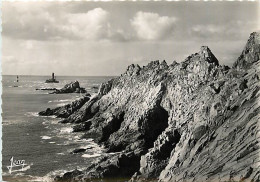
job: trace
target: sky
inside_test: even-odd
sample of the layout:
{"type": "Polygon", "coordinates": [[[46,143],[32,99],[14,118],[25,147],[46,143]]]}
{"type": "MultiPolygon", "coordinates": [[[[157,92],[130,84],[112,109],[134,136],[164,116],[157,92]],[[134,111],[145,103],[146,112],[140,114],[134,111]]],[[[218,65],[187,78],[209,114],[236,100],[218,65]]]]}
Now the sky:
{"type": "Polygon", "coordinates": [[[52,71],[57,75],[88,76],[114,76],[119,75],[125,71],[128,65],[133,64],[145,65],[151,61],[158,60],[165,60],[169,65],[174,61],[181,62],[188,56],[199,51],[200,47],[204,45],[208,46],[218,59],[221,64],[231,65],[241,53],[251,32],[260,30],[260,5],[259,1],[251,2],[226,1],[210,2],[187,1],[173,2],[90,2],[83,1],[57,2],[13,2],[3,1],[2,6],[2,75],[51,75],[52,71]]]}

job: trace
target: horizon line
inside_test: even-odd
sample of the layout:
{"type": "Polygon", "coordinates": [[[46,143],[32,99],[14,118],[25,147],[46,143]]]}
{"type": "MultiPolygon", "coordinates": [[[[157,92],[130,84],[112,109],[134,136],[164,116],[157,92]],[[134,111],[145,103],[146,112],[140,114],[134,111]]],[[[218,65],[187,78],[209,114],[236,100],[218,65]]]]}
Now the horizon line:
{"type": "MultiPolygon", "coordinates": [[[[88,77],[86,76],[91,77],[116,77],[121,75],[95,75],[97,76],[93,75],[60,75],[56,77],[64,76],[68,76],[79,77],[88,77]]],[[[50,75],[37,75],[31,74],[33,75],[23,74],[0,74],[3,76],[52,76],[50,75]]]]}

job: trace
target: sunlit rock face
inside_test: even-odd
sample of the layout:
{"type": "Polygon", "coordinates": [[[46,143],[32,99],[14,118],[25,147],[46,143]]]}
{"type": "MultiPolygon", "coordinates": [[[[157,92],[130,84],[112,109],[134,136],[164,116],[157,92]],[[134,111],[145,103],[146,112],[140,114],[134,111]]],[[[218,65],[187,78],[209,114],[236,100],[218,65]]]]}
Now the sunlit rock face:
{"type": "Polygon", "coordinates": [[[74,127],[79,131],[84,132],[84,137],[94,136],[100,144],[104,144],[108,152],[115,153],[100,158],[79,175],[71,175],[74,180],[84,180],[105,178],[114,179],[125,178],[134,181],[233,181],[260,181],[259,142],[259,113],[260,109],[259,94],[260,86],[259,82],[260,66],[259,55],[260,51],[259,38],[259,33],[252,33],[241,55],[231,68],[220,65],[217,59],[208,47],[204,46],[196,53],[189,56],[181,63],[173,62],[170,66],[164,61],[154,61],[141,68],[139,65],[130,65],[125,73],[100,86],[99,93],[88,101],[79,109],[73,113],[67,118],[66,122],[79,123],[74,127]]]}
{"type": "Polygon", "coordinates": [[[260,46],[259,48],[260,40],[260,36],[259,32],[252,32],[250,36],[242,53],[234,64],[233,67],[239,69],[247,68],[249,67],[254,63],[258,61],[259,61],[260,57],[260,46]]]}

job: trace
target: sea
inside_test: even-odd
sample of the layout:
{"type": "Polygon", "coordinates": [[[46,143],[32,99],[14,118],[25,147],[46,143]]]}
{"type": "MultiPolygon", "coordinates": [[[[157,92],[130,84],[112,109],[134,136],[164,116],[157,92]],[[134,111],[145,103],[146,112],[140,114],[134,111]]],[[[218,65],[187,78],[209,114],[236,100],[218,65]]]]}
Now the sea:
{"type": "Polygon", "coordinates": [[[58,77],[59,83],[44,83],[50,76],[19,76],[19,81],[18,83],[15,76],[2,75],[2,80],[2,144],[2,176],[4,181],[52,181],[56,175],[61,175],[68,171],[76,169],[83,170],[99,157],[103,154],[104,149],[94,142],[93,138],[81,139],[81,133],[73,133],[71,124],[62,124],[58,123],[61,119],[53,117],[47,117],[39,116],[38,112],[51,108],[62,106],[82,97],[82,95],[74,93],[70,94],[49,94],[50,91],[35,90],[41,88],[61,88],[66,84],[72,81],[78,80],[81,87],[84,87],[92,95],[96,93],[97,89],[92,87],[99,87],[100,84],[109,80],[114,77],[92,77],[88,76],[84,77],[64,76],[58,77]],[[77,148],[82,148],[87,149],[85,153],[72,154],[71,152],[77,148]]]}

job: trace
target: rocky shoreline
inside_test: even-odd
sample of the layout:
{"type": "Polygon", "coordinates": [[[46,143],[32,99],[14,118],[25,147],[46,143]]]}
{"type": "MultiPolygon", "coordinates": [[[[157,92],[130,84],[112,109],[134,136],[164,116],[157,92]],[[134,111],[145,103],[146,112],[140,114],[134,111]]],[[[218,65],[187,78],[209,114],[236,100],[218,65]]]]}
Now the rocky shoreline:
{"type": "Polygon", "coordinates": [[[260,89],[259,77],[260,71],[260,32],[253,32],[250,37],[242,53],[234,64],[232,68],[220,65],[217,59],[208,47],[202,46],[199,52],[191,55],[181,63],[173,62],[170,66],[165,62],[154,61],[142,68],[138,65],[130,65],[124,74],[105,83],[101,84],[97,95],[91,97],[86,96],[65,106],[46,110],[38,114],[48,116],[53,115],[62,118],[61,123],[71,123],[74,127],[74,132],[81,132],[83,137],[90,137],[94,135],[98,143],[104,145],[107,152],[116,153],[108,157],[101,157],[84,171],[75,170],[56,177],[55,181],[120,181],[120,179],[135,181],[249,181],[260,181],[259,137],[260,89]]]}

